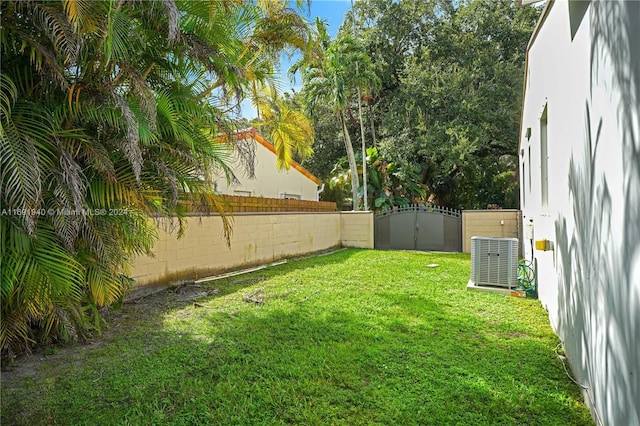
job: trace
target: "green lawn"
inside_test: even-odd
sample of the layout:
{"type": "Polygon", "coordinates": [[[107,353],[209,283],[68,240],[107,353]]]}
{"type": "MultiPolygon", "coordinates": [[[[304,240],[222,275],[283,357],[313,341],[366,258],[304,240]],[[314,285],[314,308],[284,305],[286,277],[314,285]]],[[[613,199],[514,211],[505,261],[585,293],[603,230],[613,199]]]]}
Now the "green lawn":
{"type": "Polygon", "coordinates": [[[88,424],[126,424],[243,425],[247,424],[356,425],[449,425],[583,425],[593,424],[576,386],[569,380],[555,351],[558,341],[539,302],[465,290],[470,270],[469,255],[454,254],[344,250],[327,256],[304,259],[207,284],[210,296],[194,301],[178,301],[185,296],[169,290],[111,313],[111,326],[103,337],[81,346],[49,350],[15,362],[2,375],[2,424],[88,424]]]}

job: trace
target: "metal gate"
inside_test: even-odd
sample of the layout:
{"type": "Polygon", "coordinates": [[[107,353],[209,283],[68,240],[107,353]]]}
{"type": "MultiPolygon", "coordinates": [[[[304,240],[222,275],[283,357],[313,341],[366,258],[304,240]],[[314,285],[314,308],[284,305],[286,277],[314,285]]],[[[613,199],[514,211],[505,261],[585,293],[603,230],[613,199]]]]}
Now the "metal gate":
{"type": "Polygon", "coordinates": [[[462,223],[460,211],[433,205],[414,204],[409,206],[396,208],[377,214],[374,221],[374,244],[376,249],[462,252],[462,223]]]}

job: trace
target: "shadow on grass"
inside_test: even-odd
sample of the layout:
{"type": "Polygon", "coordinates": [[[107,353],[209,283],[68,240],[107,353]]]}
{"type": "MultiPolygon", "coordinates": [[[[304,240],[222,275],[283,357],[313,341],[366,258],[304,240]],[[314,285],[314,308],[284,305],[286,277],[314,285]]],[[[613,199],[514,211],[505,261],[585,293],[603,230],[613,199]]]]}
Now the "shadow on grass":
{"type": "MultiPolygon", "coordinates": [[[[181,301],[158,306],[144,326],[111,335],[101,347],[47,363],[48,374],[27,383],[3,385],[2,424],[131,424],[529,424],[589,424],[588,411],[578,406],[579,393],[570,385],[547,340],[534,332],[514,330],[490,315],[479,315],[487,306],[478,295],[461,292],[454,297],[480,301],[480,308],[462,309],[451,296],[432,295],[423,287],[369,291],[346,300],[340,288],[316,293],[322,282],[304,287],[304,294],[281,292],[303,272],[333,265],[359,253],[355,251],[306,262],[292,263],[220,283],[221,294],[204,300],[200,308],[181,301]],[[240,292],[257,285],[250,280],[267,276],[281,285],[264,289],[268,297],[263,304],[250,304],[240,301],[237,307],[216,308],[215,301],[240,292]]],[[[141,304],[123,308],[124,315],[138,308],[141,304]]],[[[348,270],[356,259],[343,266],[348,270]]]]}
{"type": "Polygon", "coordinates": [[[188,300],[181,300],[182,292],[186,290],[200,288],[216,297],[224,296],[242,292],[246,289],[262,282],[283,276],[294,276],[305,270],[317,268],[321,269],[331,265],[343,263],[355,254],[367,250],[349,249],[310,255],[291,259],[287,259],[286,263],[267,267],[257,271],[216,280],[212,280],[199,285],[187,285],[180,287],[170,287],[154,294],[125,303],[124,309],[117,309],[106,313],[106,319],[109,324],[106,335],[121,332],[123,327],[129,330],[147,327],[153,321],[155,316],[164,314],[169,311],[186,307],[198,302],[201,298],[195,298],[188,300]],[[131,317],[137,317],[140,321],[130,321],[131,317]]]}

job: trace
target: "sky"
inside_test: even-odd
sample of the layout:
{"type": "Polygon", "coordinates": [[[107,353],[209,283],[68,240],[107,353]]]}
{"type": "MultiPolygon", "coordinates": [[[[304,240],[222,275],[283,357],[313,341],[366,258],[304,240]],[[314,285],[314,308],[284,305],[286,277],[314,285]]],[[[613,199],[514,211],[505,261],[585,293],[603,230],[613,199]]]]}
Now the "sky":
{"type": "Polygon", "coordinates": [[[333,37],[335,37],[339,28],[343,21],[345,13],[351,8],[350,0],[312,0],[310,14],[306,16],[309,20],[314,21],[316,16],[326,20],[329,24],[329,34],[333,37]]]}
{"type": "MultiPolygon", "coordinates": [[[[338,30],[344,19],[344,15],[351,8],[351,4],[350,0],[311,0],[311,6],[310,10],[306,12],[301,12],[303,16],[313,23],[316,17],[319,17],[327,22],[329,35],[334,39],[337,34],[338,30]]],[[[301,83],[300,78],[296,79],[295,83],[291,81],[287,75],[288,68],[297,58],[293,58],[289,59],[285,53],[281,58],[281,86],[284,91],[299,90],[301,83]]],[[[256,117],[256,113],[250,101],[244,101],[241,106],[241,114],[243,118],[251,119],[256,117]]],[[[291,7],[295,7],[295,2],[291,2],[291,7]]]]}

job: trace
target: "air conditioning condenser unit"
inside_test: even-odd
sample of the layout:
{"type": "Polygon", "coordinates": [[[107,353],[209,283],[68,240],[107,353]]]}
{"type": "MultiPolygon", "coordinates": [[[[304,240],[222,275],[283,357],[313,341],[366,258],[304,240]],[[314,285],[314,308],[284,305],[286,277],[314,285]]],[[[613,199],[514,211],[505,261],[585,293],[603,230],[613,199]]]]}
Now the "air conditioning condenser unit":
{"type": "Polygon", "coordinates": [[[518,246],[519,242],[517,238],[479,237],[471,237],[471,281],[474,286],[491,286],[509,288],[514,288],[517,286],[518,246]]]}

